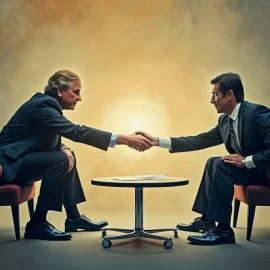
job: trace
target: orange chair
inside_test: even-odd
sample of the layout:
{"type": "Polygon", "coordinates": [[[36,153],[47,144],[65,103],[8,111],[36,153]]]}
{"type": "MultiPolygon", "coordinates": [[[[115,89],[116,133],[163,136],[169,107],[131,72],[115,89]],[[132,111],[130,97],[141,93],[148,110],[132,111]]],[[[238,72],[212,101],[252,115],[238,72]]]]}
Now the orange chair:
{"type": "Polygon", "coordinates": [[[31,218],[34,212],[34,203],[35,189],[35,185],[33,182],[33,184],[26,186],[22,187],[15,184],[5,184],[0,186],[0,206],[11,206],[12,213],[15,232],[16,238],[16,240],[20,240],[20,228],[19,209],[19,205],[27,201],[29,213],[31,218]]]}
{"type": "Polygon", "coordinates": [[[235,185],[234,188],[235,193],[234,194],[234,208],[233,227],[235,228],[237,224],[238,215],[240,204],[241,201],[248,205],[247,222],[247,229],[246,240],[250,241],[252,230],[254,218],[255,214],[256,206],[270,206],[270,169],[266,171],[266,173],[268,181],[265,186],[263,185],[257,185],[239,186],[235,185]]]}

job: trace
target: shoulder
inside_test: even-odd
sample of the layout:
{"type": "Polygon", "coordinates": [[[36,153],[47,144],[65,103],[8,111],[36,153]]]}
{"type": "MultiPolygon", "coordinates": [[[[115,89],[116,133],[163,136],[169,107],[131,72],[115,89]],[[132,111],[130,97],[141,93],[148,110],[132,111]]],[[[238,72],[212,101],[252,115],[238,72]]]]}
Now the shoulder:
{"type": "Polygon", "coordinates": [[[31,99],[35,104],[36,108],[40,108],[45,107],[49,108],[50,107],[57,110],[58,111],[62,114],[62,110],[57,100],[54,98],[46,94],[40,93],[36,93],[31,99]]]}
{"type": "Polygon", "coordinates": [[[244,101],[243,104],[243,109],[245,114],[250,114],[254,115],[262,113],[270,113],[270,110],[267,106],[260,104],[251,103],[247,101],[244,101]]]}

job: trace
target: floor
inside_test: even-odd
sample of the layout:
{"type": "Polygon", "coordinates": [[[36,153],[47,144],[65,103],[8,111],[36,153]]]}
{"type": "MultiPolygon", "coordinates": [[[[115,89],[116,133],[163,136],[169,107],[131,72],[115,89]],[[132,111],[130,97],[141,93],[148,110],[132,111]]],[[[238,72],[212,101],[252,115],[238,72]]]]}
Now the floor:
{"type": "MultiPolygon", "coordinates": [[[[162,241],[139,239],[114,241],[110,249],[104,249],[101,245],[101,232],[75,232],[71,241],[61,242],[55,242],[23,239],[24,227],[28,218],[26,206],[22,206],[21,213],[21,234],[23,238],[19,241],[15,241],[10,209],[6,207],[0,207],[0,269],[38,269],[42,270],[49,269],[98,269],[111,269],[115,268],[122,269],[199,269],[206,269],[210,267],[215,270],[224,269],[270,269],[270,255],[269,251],[270,243],[270,212],[268,207],[262,207],[257,209],[251,242],[245,241],[246,227],[246,206],[241,208],[238,227],[235,231],[237,243],[229,245],[209,246],[198,246],[189,244],[186,238],[191,233],[179,231],[179,238],[173,238],[174,247],[170,250],[164,249],[162,241]]],[[[177,222],[174,214],[161,213],[166,219],[145,212],[144,225],[145,229],[156,228],[175,227],[177,222]]],[[[121,213],[117,212],[106,214],[111,227],[133,228],[134,217],[132,213],[121,213]]],[[[55,213],[51,212],[48,218],[57,228],[63,230],[64,213],[55,213]]],[[[182,213],[182,222],[187,222],[194,218],[194,212],[182,213]]],[[[96,220],[104,220],[105,213],[95,213],[91,215],[86,212],[87,216],[96,220]]],[[[172,232],[160,234],[169,237],[174,237],[172,232]]]]}

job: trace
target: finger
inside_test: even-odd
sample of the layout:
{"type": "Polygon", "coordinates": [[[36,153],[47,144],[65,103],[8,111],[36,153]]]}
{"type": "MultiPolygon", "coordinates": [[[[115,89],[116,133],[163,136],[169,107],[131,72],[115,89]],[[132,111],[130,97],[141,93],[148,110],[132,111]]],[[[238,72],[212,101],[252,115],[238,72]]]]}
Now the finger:
{"type": "Polygon", "coordinates": [[[144,139],[146,140],[143,140],[144,145],[148,147],[147,148],[148,150],[151,146],[152,148],[152,142],[148,141],[150,140],[144,139]]]}
{"type": "Polygon", "coordinates": [[[145,143],[150,147],[152,147],[152,142],[145,138],[143,138],[144,143],[145,143]]]}
{"type": "Polygon", "coordinates": [[[229,160],[234,161],[238,158],[231,156],[227,156],[222,160],[229,160]]]}
{"type": "Polygon", "coordinates": [[[136,131],[135,133],[136,135],[140,135],[144,136],[145,135],[143,131],[136,131]]]}
{"type": "Polygon", "coordinates": [[[236,161],[226,160],[224,160],[225,163],[232,164],[236,164],[236,161]]]}
{"type": "Polygon", "coordinates": [[[147,143],[143,142],[141,148],[145,150],[149,149],[150,147],[147,143]]]}
{"type": "Polygon", "coordinates": [[[226,155],[222,157],[223,161],[224,159],[228,159],[232,156],[230,155],[226,155]]]}

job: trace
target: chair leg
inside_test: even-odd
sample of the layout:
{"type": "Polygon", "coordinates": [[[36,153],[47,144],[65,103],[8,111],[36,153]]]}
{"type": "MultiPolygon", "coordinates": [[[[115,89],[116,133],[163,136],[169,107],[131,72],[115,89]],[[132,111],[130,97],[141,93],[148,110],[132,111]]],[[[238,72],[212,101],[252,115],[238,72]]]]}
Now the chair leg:
{"type": "Polygon", "coordinates": [[[30,218],[31,219],[34,213],[34,199],[30,199],[32,200],[27,201],[28,205],[28,207],[30,218]]]}
{"type": "Polygon", "coordinates": [[[11,206],[12,214],[13,218],[14,228],[17,242],[19,239],[20,241],[20,228],[19,211],[19,205],[15,206],[11,206]]]}
{"type": "Polygon", "coordinates": [[[236,199],[234,199],[234,210],[233,223],[233,227],[234,229],[237,225],[238,216],[240,205],[240,201],[236,199]]]}
{"type": "Polygon", "coordinates": [[[256,206],[250,206],[249,204],[248,209],[248,216],[247,227],[247,231],[246,240],[249,241],[250,241],[252,230],[254,218],[255,214],[256,206]]]}

